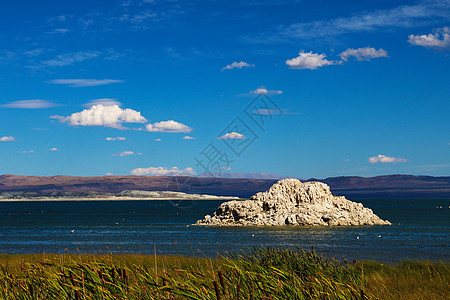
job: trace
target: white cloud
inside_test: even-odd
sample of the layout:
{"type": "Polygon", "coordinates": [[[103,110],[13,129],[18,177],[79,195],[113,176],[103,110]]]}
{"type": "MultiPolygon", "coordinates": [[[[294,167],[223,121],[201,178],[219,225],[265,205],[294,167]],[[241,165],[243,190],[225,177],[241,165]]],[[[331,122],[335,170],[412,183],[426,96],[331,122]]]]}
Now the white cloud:
{"type": "Polygon", "coordinates": [[[83,104],[83,107],[85,107],[89,108],[96,105],[111,106],[115,105],[120,106],[122,105],[122,103],[112,98],[102,98],[100,99],[96,99],[92,100],[87,103],[83,104]]]}
{"type": "Polygon", "coordinates": [[[235,139],[246,139],[246,137],[242,134],[235,132],[230,132],[232,133],[228,133],[222,136],[218,137],[218,139],[226,140],[235,139]]]}
{"type": "Polygon", "coordinates": [[[36,100],[23,100],[11,102],[0,106],[0,107],[11,108],[32,109],[39,109],[52,107],[57,105],[53,103],[48,101],[39,99],[34,99],[36,100]]]}
{"type": "Polygon", "coordinates": [[[358,61],[369,60],[376,58],[384,57],[388,57],[387,51],[386,51],[382,49],[377,50],[374,48],[369,47],[365,47],[365,48],[352,49],[350,48],[344,51],[340,54],[338,55],[340,56],[342,60],[346,61],[351,57],[355,57],[358,61]]]}
{"type": "Polygon", "coordinates": [[[34,153],[34,150],[31,150],[27,151],[25,150],[20,152],[21,154],[34,153]]]}
{"type": "Polygon", "coordinates": [[[284,109],[273,109],[271,108],[267,109],[263,108],[261,109],[256,109],[252,111],[252,114],[256,115],[267,116],[280,115],[285,114],[289,114],[291,115],[296,113],[289,112],[291,111],[284,109]]]}
{"type": "Polygon", "coordinates": [[[122,157],[132,155],[142,155],[142,153],[135,153],[132,151],[124,151],[122,152],[118,153],[120,154],[113,154],[113,156],[118,156],[122,157]]]}
{"type": "Polygon", "coordinates": [[[169,121],[164,121],[155,123],[153,124],[149,124],[146,126],[146,130],[150,132],[157,132],[176,133],[181,133],[179,132],[187,133],[192,131],[193,129],[188,126],[173,120],[167,120],[169,121]]]}
{"type": "Polygon", "coordinates": [[[400,163],[407,162],[407,160],[403,158],[397,158],[384,155],[380,155],[374,157],[370,157],[368,160],[369,162],[373,164],[378,163],[400,163]]]}
{"type": "Polygon", "coordinates": [[[231,167],[217,167],[219,168],[215,168],[215,170],[231,170],[231,167]]]}
{"type": "Polygon", "coordinates": [[[50,151],[59,151],[59,149],[54,147],[50,149],[48,150],[50,151]]]}
{"type": "Polygon", "coordinates": [[[9,142],[16,141],[16,139],[12,136],[4,136],[0,138],[0,142],[9,142]]]}
{"type": "Polygon", "coordinates": [[[98,57],[101,53],[102,52],[94,51],[85,51],[87,52],[82,52],[68,53],[56,56],[53,60],[42,61],[42,64],[47,66],[56,67],[71,65],[77,62],[80,62],[98,57]]]}
{"type": "Polygon", "coordinates": [[[254,64],[250,64],[242,61],[238,62],[233,62],[233,63],[226,66],[221,69],[221,71],[227,70],[231,70],[237,68],[237,69],[241,69],[245,67],[255,67],[255,65],[254,64]]]}
{"type": "Polygon", "coordinates": [[[337,62],[327,60],[325,54],[320,54],[314,53],[310,52],[299,52],[299,56],[292,59],[287,60],[286,63],[291,69],[309,69],[313,70],[323,66],[337,64],[337,62]]]}
{"type": "Polygon", "coordinates": [[[434,29],[433,32],[427,35],[414,35],[412,34],[408,36],[408,42],[413,45],[424,46],[422,47],[442,48],[440,49],[450,48],[450,27],[444,26],[446,27],[434,29]]]}
{"type": "Polygon", "coordinates": [[[38,49],[34,49],[29,51],[24,52],[25,55],[29,56],[36,57],[40,55],[45,52],[45,49],[40,48],[36,48],[38,49]]]}
{"type": "Polygon", "coordinates": [[[159,138],[158,138],[153,141],[157,142],[161,142],[163,140],[159,138]]]}
{"type": "Polygon", "coordinates": [[[250,92],[250,94],[267,95],[271,95],[282,94],[282,91],[280,90],[268,90],[264,87],[262,86],[250,92]]]}
{"type": "Polygon", "coordinates": [[[127,139],[124,137],[108,137],[107,136],[106,141],[124,141],[127,139]]]}
{"type": "Polygon", "coordinates": [[[188,140],[193,140],[197,138],[189,136],[185,136],[181,139],[188,140]]]}
{"type": "Polygon", "coordinates": [[[114,176],[114,174],[109,172],[108,172],[104,175],[109,176],[114,176]]]}
{"type": "Polygon", "coordinates": [[[123,157],[133,155],[142,155],[142,153],[136,153],[132,151],[123,151],[123,152],[116,154],[111,154],[111,156],[118,156],[123,157]]]}
{"type": "Polygon", "coordinates": [[[115,83],[120,83],[124,82],[123,80],[105,79],[56,79],[48,82],[48,83],[62,85],[67,85],[71,87],[89,87],[96,86],[107,85],[115,83]]]}
{"type": "Polygon", "coordinates": [[[189,176],[196,175],[196,173],[193,168],[189,167],[184,169],[180,169],[177,167],[168,168],[162,167],[151,167],[147,168],[138,168],[131,170],[131,174],[136,175],[162,176],[168,176],[187,175],[189,176]]]}
{"type": "Polygon", "coordinates": [[[67,117],[59,116],[52,116],[49,118],[57,119],[64,123],[64,122],[74,126],[101,126],[117,128],[122,128],[121,123],[144,123],[148,121],[142,116],[140,112],[130,109],[122,109],[117,105],[108,106],[96,105],[88,109],[86,109],[80,112],[74,113],[67,117]]]}
{"type": "Polygon", "coordinates": [[[448,20],[448,10],[450,7],[450,1],[424,1],[415,5],[403,5],[392,8],[373,11],[365,11],[361,13],[346,17],[342,17],[331,19],[326,19],[292,24],[288,26],[282,27],[273,35],[268,37],[266,36],[261,37],[259,41],[264,42],[276,41],[295,38],[302,39],[314,39],[340,35],[355,32],[365,32],[383,29],[404,28],[420,26],[431,21],[436,21],[440,19],[448,20]]]}

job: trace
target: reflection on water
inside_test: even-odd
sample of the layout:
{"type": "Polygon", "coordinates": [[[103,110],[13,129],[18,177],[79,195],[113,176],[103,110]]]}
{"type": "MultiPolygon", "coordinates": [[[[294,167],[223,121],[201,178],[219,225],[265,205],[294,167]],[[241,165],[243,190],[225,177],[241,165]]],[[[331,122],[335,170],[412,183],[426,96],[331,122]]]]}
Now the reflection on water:
{"type": "Polygon", "coordinates": [[[0,252],[13,253],[62,252],[63,251],[153,253],[155,243],[158,252],[165,254],[198,254],[216,257],[218,251],[231,251],[253,246],[298,247],[308,250],[312,247],[325,255],[355,259],[375,259],[390,261],[408,258],[415,259],[450,260],[450,200],[363,200],[363,204],[371,208],[382,218],[392,222],[393,226],[368,226],[331,228],[321,227],[199,227],[190,225],[207,214],[212,214],[221,201],[198,201],[193,207],[181,209],[172,205],[169,201],[53,202],[0,202],[0,252]]]}

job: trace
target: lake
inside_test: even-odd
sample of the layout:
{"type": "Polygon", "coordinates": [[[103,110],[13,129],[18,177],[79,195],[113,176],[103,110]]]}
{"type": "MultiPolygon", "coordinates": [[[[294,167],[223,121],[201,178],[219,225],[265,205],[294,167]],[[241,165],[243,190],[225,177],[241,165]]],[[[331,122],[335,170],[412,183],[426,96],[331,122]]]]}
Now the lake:
{"type": "Polygon", "coordinates": [[[212,214],[222,201],[104,201],[67,201],[52,202],[38,201],[16,202],[0,202],[0,253],[42,253],[89,252],[136,253],[153,254],[155,250],[159,254],[175,254],[217,256],[218,252],[238,250],[253,246],[300,247],[306,250],[312,247],[319,252],[331,257],[354,259],[374,259],[389,262],[408,259],[450,260],[450,199],[404,200],[352,200],[361,203],[370,208],[379,216],[392,222],[392,226],[324,227],[200,227],[190,225],[207,214],[212,214]]]}

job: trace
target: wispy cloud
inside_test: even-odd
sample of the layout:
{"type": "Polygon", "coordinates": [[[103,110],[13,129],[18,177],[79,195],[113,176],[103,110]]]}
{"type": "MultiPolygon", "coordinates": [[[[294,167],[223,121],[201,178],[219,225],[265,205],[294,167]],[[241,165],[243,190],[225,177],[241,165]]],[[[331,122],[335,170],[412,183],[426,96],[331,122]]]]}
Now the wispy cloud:
{"type": "Polygon", "coordinates": [[[99,99],[96,99],[92,100],[87,103],[83,104],[83,107],[90,108],[97,105],[110,106],[116,105],[118,106],[122,106],[122,103],[112,98],[103,98],[99,99]]]}
{"type": "Polygon", "coordinates": [[[45,52],[45,49],[41,48],[37,48],[35,49],[26,51],[23,53],[27,56],[36,57],[40,55],[45,52]]]}
{"type": "Polygon", "coordinates": [[[59,149],[55,147],[52,148],[48,150],[54,152],[59,151],[59,149]]]}
{"type": "Polygon", "coordinates": [[[104,140],[109,141],[124,141],[127,139],[124,137],[108,137],[104,140]]]}
{"type": "Polygon", "coordinates": [[[412,34],[408,36],[408,42],[413,45],[433,48],[440,49],[450,49],[450,27],[446,27],[434,29],[433,32],[427,35],[414,35],[412,34]]]}
{"type": "Polygon", "coordinates": [[[0,142],[11,142],[16,141],[16,138],[12,136],[4,136],[0,138],[0,142]]]}
{"type": "Polygon", "coordinates": [[[116,83],[120,83],[124,82],[123,80],[107,79],[57,79],[47,82],[51,84],[63,85],[67,85],[71,87],[90,87],[95,86],[108,85],[116,83]]]}
{"type": "Polygon", "coordinates": [[[65,28],[56,28],[51,31],[46,32],[46,34],[53,35],[64,35],[72,30],[65,28]]]}
{"type": "Polygon", "coordinates": [[[175,133],[188,133],[192,131],[193,131],[193,129],[186,125],[175,121],[173,120],[167,120],[169,121],[164,121],[155,123],[153,124],[149,124],[146,126],[146,130],[150,132],[156,132],[175,133]]]}
{"type": "Polygon", "coordinates": [[[6,104],[0,105],[0,107],[9,108],[31,109],[40,109],[52,107],[56,106],[57,104],[44,100],[40,99],[37,99],[33,100],[23,100],[11,102],[6,104]]]}
{"type": "Polygon", "coordinates": [[[339,62],[334,61],[330,61],[325,58],[327,56],[324,54],[319,54],[311,52],[304,52],[300,51],[298,57],[286,60],[286,64],[292,69],[309,69],[314,70],[318,68],[323,66],[339,64],[339,62]]]}
{"type": "Polygon", "coordinates": [[[288,109],[282,109],[264,108],[259,108],[261,109],[256,109],[252,111],[252,114],[256,115],[265,116],[270,116],[289,115],[295,115],[299,114],[288,109]]]}
{"type": "Polygon", "coordinates": [[[388,52],[383,49],[376,50],[375,48],[369,47],[364,47],[366,48],[362,48],[352,49],[350,48],[346,50],[339,54],[342,60],[346,61],[351,57],[355,57],[358,61],[362,61],[366,60],[367,61],[376,58],[384,57],[388,57],[388,52]]]}
{"type": "Polygon", "coordinates": [[[140,112],[130,109],[123,109],[116,105],[109,106],[95,105],[88,109],[86,109],[80,112],[74,113],[67,117],[55,115],[50,117],[50,118],[59,120],[60,122],[75,126],[101,126],[121,129],[123,123],[146,123],[147,121],[141,114],[140,112]]]}
{"type": "Polygon", "coordinates": [[[136,175],[160,176],[174,176],[185,175],[189,176],[196,175],[196,173],[193,168],[189,167],[184,169],[180,169],[177,167],[168,168],[162,167],[151,167],[147,168],[138,168],[131,170],[131,174],[136,175]]]}
{"type": "Polygon", "coordinates": [[[285,39],[297,38],[306,39],[313,39],[339,35],[356,32],[363,32],[379,30],[381,29],[404,28],[420,26],[431,21],[444,20],[449,20],[448,10],[450,7],[450,1],[424,1],[415,5],[403,5],[388,9],[379,10],[368,12],[364,12],[346,17],[342,17],[331,19],[297,23],[282,27],[273,35],[262,37],[259,41],[277,41],[285,39]]]}
{"type": "Polygon", "coordinates": [[[79,51],[81,52],[68,53],[59,55],[54,58],[54,59],[42,61],[41,64],[46,66],[55,67],[59,67],[71,65],[75,63],[95,58],[101,55],[101,52],[97,51],[83,51],[85,52],[79,51]]]}
{"type": "Polygon", "coordinates": [[[246,139],[246,137],[244,135],[237,132],[231,132],[219,137],[218,138],[218,139],[225,140],[242,139],[246,139]]]}
{"type": "Polygon", "coordinates": [[[19,152],[22,154],[34,153],[34,150],[24,150],[19,152]]]}
{"type": "Polygon", "coordinates": [[[123,152],[116,154],[111,154],[111,156],[115,156],[124,157],[132,155],[142,155],[142,153],[136,153],[132,151],[123,151],[123,152]]]}
{"type": "Polygon", "coordinates": [[[239,62],[234,62],[231,64],[229,64],[221,69],[221,71],[228,70],[236,69],[241,69],[247,67],[255,67],[255,65],[254,64],[250,64],[246,62],[241,61],[239,62]]]}
{"type": "Polygon", "coordinates": [[[181,139],[186,140],[193,140],[197,138],[189,136],[185,136],[181,139]]]}
{"type": "Polygon", "coordinates": [[[215,170],[227,170],[227,171],[231,170],[231,167],[217,167],[219,168],[215,168],[215,170]]]}
{"type": "Polygon", "coordinates": [[[380,163],[400,163],[407,162],[407,160],[403,158],[389,157],[391,156],[381,155],[381,154],[379,155],[374,157],[370,157],[369,156],[368,161],[373,164],[380,163]]]}

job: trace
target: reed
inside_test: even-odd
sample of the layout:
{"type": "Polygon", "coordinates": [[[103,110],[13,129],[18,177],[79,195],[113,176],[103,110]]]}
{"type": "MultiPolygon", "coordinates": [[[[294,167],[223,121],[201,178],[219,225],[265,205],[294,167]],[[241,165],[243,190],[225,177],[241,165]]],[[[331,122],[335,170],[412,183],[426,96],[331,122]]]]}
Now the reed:
{"type": "Polygon", "coordinates": [[[7,299],[222,299],[407,299],[419,299],[424,297],[431,299],[445,299],[450,288],[450,267],[448,263],[405,261],[393,266],[371,261],[350,263],[346,260],[340,261],[324,257],[312,251],[266,248],[256,248],[238,253],[232,253],[214,259],[178,256],[128,255],[90,255],[86,254],[34,255],[0,255],[0,299],[7,299]]]}

